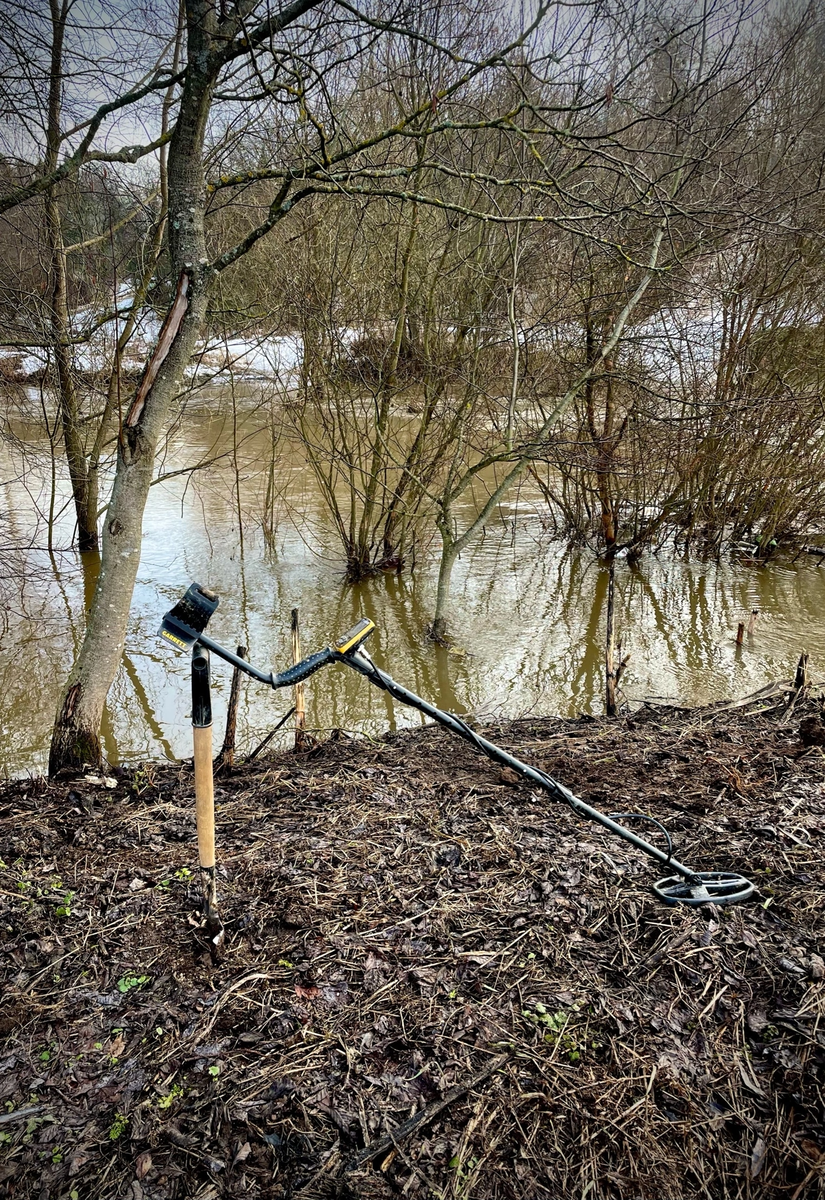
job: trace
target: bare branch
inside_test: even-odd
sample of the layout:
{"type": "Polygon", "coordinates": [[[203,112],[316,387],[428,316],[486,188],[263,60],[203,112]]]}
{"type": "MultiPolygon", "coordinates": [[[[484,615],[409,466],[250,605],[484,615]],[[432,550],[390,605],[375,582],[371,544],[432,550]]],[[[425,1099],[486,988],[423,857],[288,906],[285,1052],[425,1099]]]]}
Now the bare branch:
{"type": "Polygon", "coordinates": [[[295,1],[277,14],[267,19],[236,41],[234,40],[216,55],[219,63],[227,63],[253,50],[273,36],[281,32],[306,13],[319,6],[324,0],[294,0],[295,1]]]}
{"type": "Polygon", "coordinates": [[[98,130],[107,117],[113,113],[141,99],[155,90],[164,89],[181,81],[185,75],[185,71],[181,71],[171,77],[165,72],[158,72],[150,83],[101,106],[89,123],[87,133],[74,152],[70,155],[54,170],[33,180],[28,184],[0,197],[0,215],[37,195],[42,194],[56,183],[73,173],[84,163],[90,161],[133,162],[163,145],[171,138],[171,131],[145,146],[132,146],[116,152],[90,151],[90,147],[98,130]]]}
{"type": "Polygon", "coordinates": [[[160,188],[155,188],[138,204],[122,218],[103,233],[65,247],[66,254],[81,250],[87,249],[109,238],[136,218],[160,194],[160,188]]]}

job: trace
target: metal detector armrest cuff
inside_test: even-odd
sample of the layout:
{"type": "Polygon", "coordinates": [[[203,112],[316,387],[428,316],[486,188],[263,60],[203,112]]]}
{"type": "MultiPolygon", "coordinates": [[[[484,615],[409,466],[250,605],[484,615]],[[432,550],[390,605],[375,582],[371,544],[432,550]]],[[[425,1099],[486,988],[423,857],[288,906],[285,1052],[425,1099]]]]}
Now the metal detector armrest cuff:
{"type": "Polygon", "coordinates": [[[184,595],[173,608],[164,615],[159,632],[160,636],[179,650],[191,649],[199,639],[219,603],[218,597],[215,593],[196,582],[191,584],[184,595]]]}

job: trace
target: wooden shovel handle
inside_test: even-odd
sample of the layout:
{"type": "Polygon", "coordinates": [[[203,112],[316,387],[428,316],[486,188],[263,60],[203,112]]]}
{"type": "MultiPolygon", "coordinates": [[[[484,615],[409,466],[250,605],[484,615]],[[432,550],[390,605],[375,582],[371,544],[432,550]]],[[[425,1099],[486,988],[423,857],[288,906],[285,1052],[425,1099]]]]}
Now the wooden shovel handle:
{"type": "Polygon", "coordinates": [[[214,869],[216,863],[215,846],[215,823],[212,755],[212,725],[204,727],[193,727],[196,816],[199,862],[202,868],[214,869]]]}

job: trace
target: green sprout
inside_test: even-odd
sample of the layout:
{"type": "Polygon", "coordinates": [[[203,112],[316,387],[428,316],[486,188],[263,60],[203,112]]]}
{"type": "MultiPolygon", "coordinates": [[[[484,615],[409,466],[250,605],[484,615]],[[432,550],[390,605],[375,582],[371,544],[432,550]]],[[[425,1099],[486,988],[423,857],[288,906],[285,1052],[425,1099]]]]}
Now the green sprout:
{"type": "Polygon", "coordinates": [[[123,995],[134,989],[142,987],[149,982],[149,977],[145,975],[137,976],[130,974],[126,974],[117,983],[118,989],[123,995]]]}
{"type": "Polygon", "coordinates": [[[183,1095],[184,1088],[179,1084],[174,1084],[167,1095],[159,1097],[156,1103],[158,1108],[162,1110],[168,1109],[177,1098],[183,1095]]]}
{"type": "MultiPolygon", "coordinates": [[[[538,1028],[545,1030],[544,1035],[544,1041],[552,1045],[558,1044],[560,1048],[567,1056],[571,1063],[577,1063],[581,1056],[581,1048],[570,1031],[571,1014],[563,1009],[558,1010],[552,1014],[548,1012],[545,1005],[541,1003],[536,1003],[534,1012],[528,1009],[522,1009],[522,1015],[538,1028]]],[[[581,1006],[575,1003],[572,1007],[574,1011],[578,1011],[581,1006]]]]}
{"type": "Polygon", "coordinates": [[[109,1132],[109,1140],[118,1140],[125,1130],[129,1122],[129,1118],[121,1113],[117,1113],[109,1132]]]}

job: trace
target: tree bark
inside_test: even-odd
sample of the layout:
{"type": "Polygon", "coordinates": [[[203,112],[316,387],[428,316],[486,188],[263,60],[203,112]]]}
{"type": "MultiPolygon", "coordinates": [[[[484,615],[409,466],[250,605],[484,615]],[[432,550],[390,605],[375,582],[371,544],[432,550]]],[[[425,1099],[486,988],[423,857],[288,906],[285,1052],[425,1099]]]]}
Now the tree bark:
{"type": "Polygon", "coordinates": [[[615,662],[614,590],[615,584],[615,559],[611,558],[609,564],[608,594],[607,599],[605,665],[606,687],[605,701],[606,715],[611,718],[617,716],[617,672],[615,662]]]}
{"type": "Polygon", "coordinates": [[[119,443],[116,474],[102,537],[101,569],[87,624],[86,634],[59,704],[50,751],[49,772],[101,764],[100,725],[106,696],[120,666],[133,590],[140,559],[143,514],[153,474],[156,449],[172,403],[205,322],[209,282],[204,231],[204,205],[203,142],[219,60],[211,51],[216,18],[214,8],[202,0],[190,0],[187,9],[188,65],[178,120],[169,151],[169,249],[171,266],[179,286],[154,353],[125,418],[119,443]]]}
{"type": "Polygon", "coordinates": [[[458,554],[449,536],[442,527],[442,551],[438,578],[435,610],[432,624],[430,628],[430,636],[434,641],[443,643],[447,641],[448,622],[447,613],[449,603],[452,571],[458,554]]]}
{"type": "MultiPolygon", "coordinates": [[[[83,553],[98,550],[96,494],[91,496],[86,466],[86,457],[70,351],[71,331],[68,308],[66,255],[55,184],[45,194],[45,226],[49,255],[50,278],[48,304],[59,397],[59,407],[65,450],[76,514],[79,550],[83,553]]],[[[47,118],[45,168],[48,173],[57,167],[61,141],[60,125],[63,78],[63,49],[68,7],[66,1],[50,0],[52,40],[47,118]]]]}

